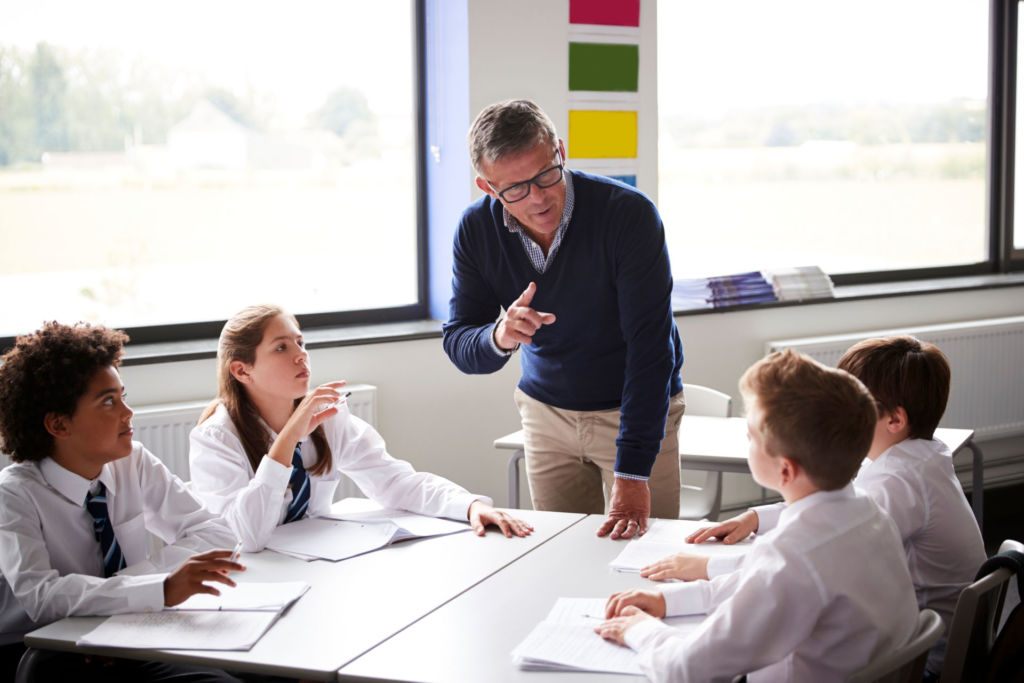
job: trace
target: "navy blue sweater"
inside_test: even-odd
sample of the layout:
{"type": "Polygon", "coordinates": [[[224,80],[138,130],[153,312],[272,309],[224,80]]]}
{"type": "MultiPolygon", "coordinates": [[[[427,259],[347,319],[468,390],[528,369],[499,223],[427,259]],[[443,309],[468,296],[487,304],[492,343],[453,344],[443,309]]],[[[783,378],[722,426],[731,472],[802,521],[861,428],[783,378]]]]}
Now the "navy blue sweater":
{"type": "Polygon", "coordinates": [[[465,210],[455,237],[453,289],[448,322],[443,326],[444,349],[458,368],[467,373],[490,373],[502,368],[509,358],[495,354],[488,338],[501,307],[508,308],[533,280],[538,287],[530,307],[557,315],[555,322],[537,331],[530,345],[521,346],[522,376],[518,387],[528,395],[544,403],[564,409],[587,411],[621,407],[620,433],[617,442],[616,472],[649,476],[664,434],[669,398],[681,390],[682,345],[671,311],[672,278],[662,222],[654,204],[636,189],[606,178],[573,171],[574,207],[561,247],[544,274],[535,271],[518,237],[504,226],[502,204],[486,195],[465,210]]]}

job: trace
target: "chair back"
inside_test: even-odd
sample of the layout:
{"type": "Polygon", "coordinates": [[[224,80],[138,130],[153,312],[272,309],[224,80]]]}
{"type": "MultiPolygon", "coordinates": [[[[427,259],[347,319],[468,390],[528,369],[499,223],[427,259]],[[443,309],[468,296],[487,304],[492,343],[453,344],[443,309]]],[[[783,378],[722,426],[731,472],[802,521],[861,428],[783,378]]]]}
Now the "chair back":
{"type": "MultiPolygon", "coordinates": [[[[984,680],[987,671],[989,655],[993,645],[1009,582],[1015,575],[1010,569],[1005,567],[996,569],[964,588],[957,602],[951,622],[941,676],[942,681],[984,680]]],[[[999,551],[1024,549],[1021,543],[1008,539],[1002,545],[999,551]]]]}
{"type": "Polygon", "coordinates": [[[847,680],[852,683],[917,683],[922,680],[929,650],[941,637],[944,628],[940,615],[931,609],[925,609],[920,612],[915,634],[905,645],[875,661],[851,675],[847,680]]]}
{"type": "Polygon", "coordinates": [[[689,384],[683,384],[683,391],[686,403],[685,413],[688,415],[718,417],[731,417],[732,400],[731,396],[722,392],[701,385],[689,384]]]}
{"type": "MultiPolygon", "coordinates": [[[[684,519],[704,519],[717,520],[721,506],[722,488],[721,472],[707,470],[702,486],[681,485],[679,518],[684,519]]],[[[683,389],[686,405],[685,414],[693,416],[718,417],[731,417],[732,399],[730,395],[701,385],[683,384],[683,389]]]]}

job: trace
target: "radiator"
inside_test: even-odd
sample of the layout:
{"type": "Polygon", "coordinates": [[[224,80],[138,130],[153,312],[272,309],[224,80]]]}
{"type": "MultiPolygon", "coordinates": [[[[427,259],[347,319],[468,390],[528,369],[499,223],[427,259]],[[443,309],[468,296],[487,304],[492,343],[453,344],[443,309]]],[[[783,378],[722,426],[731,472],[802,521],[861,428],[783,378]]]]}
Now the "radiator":
{"type": "Polygon", "coordinates": [[[909,334],[938,346],[948,358],[952,372],[950,397],[941,425],[945,427],[972,428],[980,440],[1024,434],[1024,316],[892,330],[868,331],[821,337],[770,341],[766,345],[767,352],[790,348],[803,352],[825,364],[835,366],[845,351],[856,342],[870,337],[909,334]]]}

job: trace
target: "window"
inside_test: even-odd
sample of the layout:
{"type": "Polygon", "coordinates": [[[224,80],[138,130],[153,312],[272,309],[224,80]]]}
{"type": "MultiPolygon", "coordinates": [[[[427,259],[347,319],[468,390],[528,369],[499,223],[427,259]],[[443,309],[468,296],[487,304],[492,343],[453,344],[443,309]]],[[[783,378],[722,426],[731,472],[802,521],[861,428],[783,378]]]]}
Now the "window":
{"type": "Polygon", "coordinates": [[[658,3],[659,113],[659,204],[666,226],[675,277],[685,278],[727,274],[774,267],[818,265],[832,275],[871,273],[884,280],[894,272],[972,266],[991,260],[986,193],[989,55],[989,4],[972,0],[821,2],[817,0],[743,0],[739,3],[667,2],[658,3]]]}
{"type": "Polygon", "coordinates": [[[42,0],[9,8],[0,24],[0,149],[0,286],[5,295],[0,338],[35,329],[43,319],[100,321],[118,327],[151,329],[153,338],[175,337],[184,322],[221,321],[248,303],[275,302],[298,314],[344,312],[422,310],[425,297],[420,274],[419,148],[418,4],[405,0],[301,0],[287,5],[185,1],[165,6],[156,15],[127,0],[84,3],[67,0],[42,0]]]}

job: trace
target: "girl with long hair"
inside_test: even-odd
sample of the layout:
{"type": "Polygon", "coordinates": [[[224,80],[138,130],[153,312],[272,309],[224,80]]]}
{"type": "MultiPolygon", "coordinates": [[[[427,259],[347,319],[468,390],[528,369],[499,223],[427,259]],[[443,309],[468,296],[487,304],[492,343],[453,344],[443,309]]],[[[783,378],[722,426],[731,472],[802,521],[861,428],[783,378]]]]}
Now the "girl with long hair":
{"type": "Polygon", "coordinates": [[[310,359],[296,318],[273,305],[248,306],[227,321],[217,344],[218,393],[190,434],[190,469],[194,490],[213,511],[222,514],[243,543],[243,549],[250,552],[263,549],[276,525],[328,512],[342,473],[352,478],[366,496],[382,506],[435,516],[469,521],[479,536],[492,523],[507,537],[528,535],[533,527],[492,507],[490,498],[469,494],[465,489],[437,475],[415,471],[409,463],[390,456],[380,435],[367,423],[352,415],[343,400],[344,381],[329,382],[309,390],[310,359]]]}

